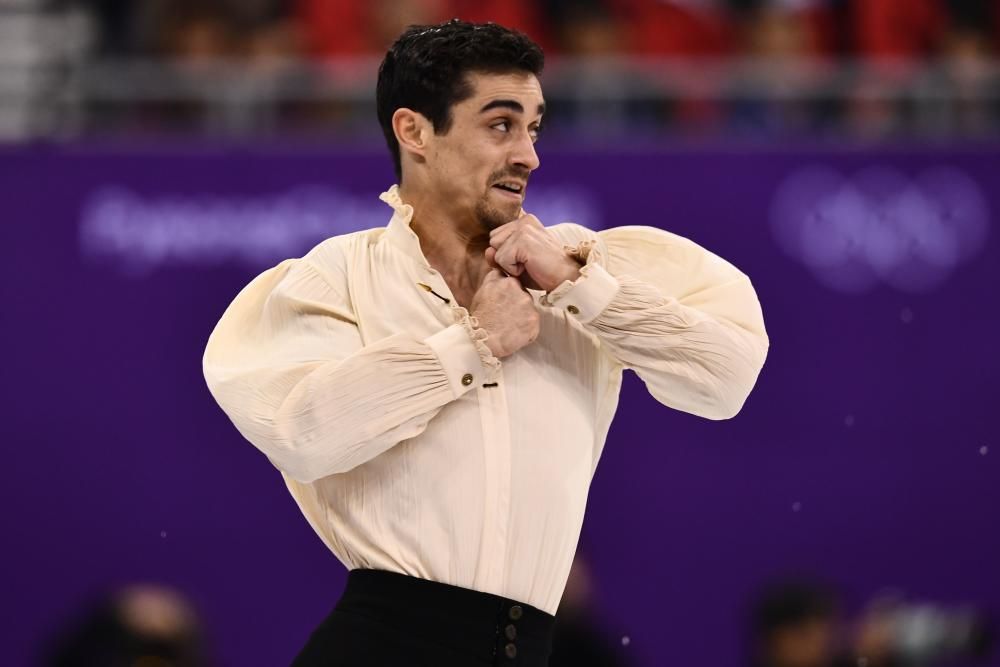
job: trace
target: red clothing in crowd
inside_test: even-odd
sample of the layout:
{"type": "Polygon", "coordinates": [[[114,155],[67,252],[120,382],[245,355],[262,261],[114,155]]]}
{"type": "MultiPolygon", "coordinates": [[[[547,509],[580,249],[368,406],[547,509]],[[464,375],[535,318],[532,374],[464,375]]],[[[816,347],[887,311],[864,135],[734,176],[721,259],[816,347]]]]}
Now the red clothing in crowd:
{"type": "Polygon", "coordinates": [[[536,3],[525,0],[410,0],[390,2],[383,0],[372,0],[364,3],[353,0],[299,0],[297,7],[297,14],[309,53],[318,57],[361,54],[381,54],[390,46],[393,39],[410,23],[436,24],[454,18],[479,23],[490,21],[523,31],[545,47],[545,36],[541,34],[541,23],[536,3]]]}

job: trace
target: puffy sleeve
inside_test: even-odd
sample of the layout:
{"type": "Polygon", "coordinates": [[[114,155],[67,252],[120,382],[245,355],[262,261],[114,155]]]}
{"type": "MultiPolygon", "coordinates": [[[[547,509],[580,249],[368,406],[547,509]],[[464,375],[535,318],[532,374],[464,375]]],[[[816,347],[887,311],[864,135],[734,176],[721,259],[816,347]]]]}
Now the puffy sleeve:
{"type": "Polygon", "coordinates": [[[580,279],[562,284],[544,297],[543,303],[564,310],[597,336],[603,349],[623,366],[635,370],[656,400],[670,407],[710,419],[727,419],[737,415],[755,384],[770,346],[757,296],[749,278],[732,265],[689,240],[657,228],[641,226],[615,227],[596,233],[575,225],[575,232],[560,224],[562,238],[575,238],[577,243],[566,247],[583,264],[580,279]]]}
{"type": "Polygon", "coordinates": [[[463,308],[454,308],[455,323],[422,340],[408,334],[398,334],[364,346],[346,288],[305,259],[291,259],[261,274],[238,294],[212,332],[203,357],[203,371],[210,392],[239,431],[277,467],[301,483],[353,469],[401,441],[418,435],[444,406],[489,378],[499,364],[484,342],[486,334],[463,308]]]}

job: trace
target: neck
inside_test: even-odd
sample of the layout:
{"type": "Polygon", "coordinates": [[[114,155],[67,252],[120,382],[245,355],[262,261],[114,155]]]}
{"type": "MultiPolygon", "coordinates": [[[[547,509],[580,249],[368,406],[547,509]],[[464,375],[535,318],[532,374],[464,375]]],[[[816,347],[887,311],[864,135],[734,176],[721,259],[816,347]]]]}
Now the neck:
{"type": "Polygon", "coordinates": [[[488,268],[484,253],[489,244],[489,232],[482,227],[472,214],[461,215],[441,205],[439,198],[423,192],[409,190],[400,185],[400,199],[413,207],[414,211],[410,226],[419,239],[422,252],[430,265],[440,273],[454,290],[475,289],[488,268]]]}

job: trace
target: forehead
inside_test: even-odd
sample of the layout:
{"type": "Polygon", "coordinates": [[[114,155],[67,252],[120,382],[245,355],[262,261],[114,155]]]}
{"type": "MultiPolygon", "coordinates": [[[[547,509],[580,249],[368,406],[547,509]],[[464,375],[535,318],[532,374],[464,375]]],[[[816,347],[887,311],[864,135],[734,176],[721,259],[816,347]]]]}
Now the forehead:
{"type": "Polygon", "coordinates": [[[498,74],[492,73],[470,72],[466,74],[466,79],[473,91],[471,98],[464,100],[462,104],[471,107],[477,112],[484,104],[496,99],[505,99],[519,101],[524,108],[527,115],[537,115],[538,107],[544,104],[544,100],[540,83],[535,75],[528,72],[518,72],[498,74]]]}

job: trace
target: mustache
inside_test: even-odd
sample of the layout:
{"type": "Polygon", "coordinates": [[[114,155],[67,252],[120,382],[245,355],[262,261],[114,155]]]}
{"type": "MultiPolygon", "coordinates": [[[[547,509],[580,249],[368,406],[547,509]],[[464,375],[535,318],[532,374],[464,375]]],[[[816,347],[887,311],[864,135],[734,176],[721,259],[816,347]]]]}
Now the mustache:
{"type": "Polygon", "coordinates": [[[492,173],[489,179],[491,185],[509,179],[516,180],[524,183],[527,185],[530,173],[530,170],[524,169],[522,170],[516,169],[514,170],[504,170],[492,173]]]}

